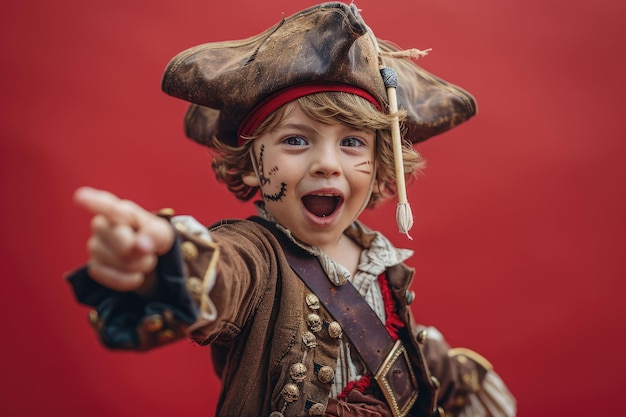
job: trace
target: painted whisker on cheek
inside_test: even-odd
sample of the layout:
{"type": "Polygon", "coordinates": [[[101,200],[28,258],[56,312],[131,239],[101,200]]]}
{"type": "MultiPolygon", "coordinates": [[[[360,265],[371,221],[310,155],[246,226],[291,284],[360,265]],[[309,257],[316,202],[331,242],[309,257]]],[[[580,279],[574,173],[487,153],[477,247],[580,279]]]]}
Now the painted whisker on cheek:
{"type": "Polygon", "coordinates": [[[355,170],[355,171],[367,174],[372,174],[372,173],[371,169],[366,169],[368,168],[372,165],[372,161],[368,160],[357,164],[354,166],[355,170]]]}

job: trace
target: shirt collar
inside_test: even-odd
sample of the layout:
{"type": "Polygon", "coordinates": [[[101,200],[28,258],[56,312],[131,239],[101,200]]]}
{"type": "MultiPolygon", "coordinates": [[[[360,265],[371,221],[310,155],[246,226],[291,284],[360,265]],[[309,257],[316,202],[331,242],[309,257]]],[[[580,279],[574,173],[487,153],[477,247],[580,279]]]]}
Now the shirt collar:
{"type": "MultiPolygon", "coordinates": [[[[373,231],[356,220],[344,233],[364,249],[361,258],[357,274],[363,273],[372,276],[378,276],[387,268],[401,263],[413,255],[413,250],[395,248],[387,238],[377,231],[373,231]]],[[[262,201],[256,201],[255,206],[260,217],[278,224],[280,230],[284,233],[298,246],[319,259],[323,269],[330,281],[336,285],[342,285],[352,278],[350,272],[344,267],[333,260],[317,247],[308,245],[296,239],[288,229],[277,223],[262,201]]]]}

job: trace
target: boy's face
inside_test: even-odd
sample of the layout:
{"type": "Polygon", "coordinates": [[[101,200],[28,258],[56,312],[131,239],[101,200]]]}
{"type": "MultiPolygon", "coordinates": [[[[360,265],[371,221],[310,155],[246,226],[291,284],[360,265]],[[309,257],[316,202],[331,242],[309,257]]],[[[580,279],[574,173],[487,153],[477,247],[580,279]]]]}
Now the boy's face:
{"type": "Polygon", "coordinates": [[[286,227],[302,242],[322,248],[338,243],[344,231],[356,218],[369,200],[375,173],[374,162],[375,132],[357,130],[338,123],[329,125],[309,119],[297,105],[292,105],[281,122],[277,127],[255,139],[253,145],[253,156],[258,172],[244,176],[244,182],[251,186],[259,186],[267,208],[280,224],[286,227]]]}

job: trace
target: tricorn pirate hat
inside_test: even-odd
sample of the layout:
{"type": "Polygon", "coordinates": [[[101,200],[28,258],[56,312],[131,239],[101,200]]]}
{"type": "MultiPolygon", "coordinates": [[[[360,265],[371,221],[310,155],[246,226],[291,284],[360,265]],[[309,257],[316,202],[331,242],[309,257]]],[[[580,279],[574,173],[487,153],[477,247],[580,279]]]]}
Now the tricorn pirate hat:
{"type": "MultiPolygon", "coordinates": [[[[330,2],[311,7],[286,18],[258,35],[242,40],[209,43],[190,48],[180,53],[169,62],[163,75],[162,88],[165,93],[192,102],[185,118],[186,135],[205,146],[212,147],[216,139],[225,144],[235,146],[241,143],[242,126],[254,129],[255,123],[251,118],[261,108],[268,111],[268,100],[272,101],[269,110],[283,103],[285,96],[295,100],[296,96],[282,93],[296,90],[306,93],[329,90],[359,92],[385,111],[393,111],[395,106],[406,109],[408,116],[405,121],[404,139],[416,143],[448,130],[476,114],[476,103],[469,93],[434,76],[418,66],[410,59],[411,51],[403,51],[388,42],[376,38],[364,21],[355,5],[338,2],[330,2]],[[385,84],[380,68],[391,68],[397,76],[397,86],[385,84]]],[[[402,204],[404,185],[403,169],[396,167],[399,198],[402,204]]]]}

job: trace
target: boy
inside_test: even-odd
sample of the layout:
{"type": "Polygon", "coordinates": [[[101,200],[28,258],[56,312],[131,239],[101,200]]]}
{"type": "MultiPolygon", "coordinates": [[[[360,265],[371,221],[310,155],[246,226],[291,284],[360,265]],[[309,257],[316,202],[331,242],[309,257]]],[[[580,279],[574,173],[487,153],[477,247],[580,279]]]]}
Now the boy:
{"type": "MultiPolygon", "coordinates": [[[[408,288],[414,272],[403,264],[412,252],[394,248],[386,238],[357,222],[360,212],[392,194],[403,195],[404,177],[412,175],[421,165],[421,159],[409,144],[398,146],[399,119],[403,121],[406,140],[419,141],[453,127],[476,113],[471,95],[424,72],[406,58],[409,54],[375,38],[353,5],[327,3],[304,10],[251,39],[208,44],[184,51],[170,62],[163,77],[163,91],[192,103],[186,118],[187,135],[217,152],[213,167],[217,176],[239,199],[248,200],[260,191],[259,216],[245,221],[223,221],[207,229],[191,218],[163,212],[158,216],[104,191],[82,188],[76,192],[76,202],[94,213],[89,243],[90,263],[69,278],[80,301],[96,308],[90,317],[103,343],[110,348],[148,349],[187,336],[201,345],[210,344],[213,362],[223,384],[216,416],[429,416],[434,415],[509,416],[515,413],[514,401],[486,360],[469,350],[449,349],[438,332],[415,325],[409,306],[414,296],[408,288]],[[399,81],[396,97],[404,109],[395,110],[395,73],[380,75],[380,65],[396,70],[399,81]]],[[[399,220],[400,229],[408,233],[405,205],[399,220]]]]}

